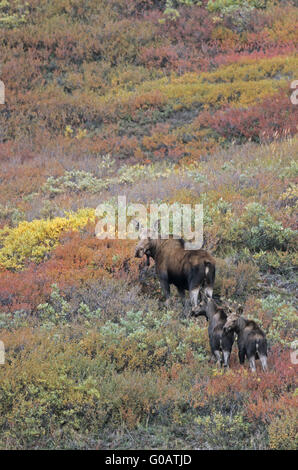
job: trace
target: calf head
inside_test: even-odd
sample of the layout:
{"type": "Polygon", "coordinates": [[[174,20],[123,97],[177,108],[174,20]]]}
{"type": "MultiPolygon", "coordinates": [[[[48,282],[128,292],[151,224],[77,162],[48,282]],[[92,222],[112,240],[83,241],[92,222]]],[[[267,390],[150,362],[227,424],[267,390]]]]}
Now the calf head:
{"type": "Polygon", "coordinates": [[[212,302],[212,299],[205,295],[204,294],[201,298],[201,300],[198,306],[195,310],[192,310],[191,315],[192,316],[198,317],[199,316],[205,316],[205,317],[208,322],[209,317],[208,316],[208,307],[210,307],[209,302],[212,302]]]}
{"type": "Polygon", "coordinates": [[[223,328],[225,332],[233,331],[236,328],[237,322],[243,312],[243,307],[241,306],[236,307],[238,308],[232,309],[229,306],[229,311],[227,314],[227,320],[223,328]]]}

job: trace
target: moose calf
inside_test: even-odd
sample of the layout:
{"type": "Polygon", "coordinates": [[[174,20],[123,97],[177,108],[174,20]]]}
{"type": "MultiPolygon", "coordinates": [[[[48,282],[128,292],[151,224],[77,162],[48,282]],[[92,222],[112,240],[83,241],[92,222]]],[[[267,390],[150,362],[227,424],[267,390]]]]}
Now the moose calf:
{"type": "Polygon", "coordinates": [[[240,364],[244,364],[245,358],[246,356],[248,358],[249,364],[252,371],[255,372],[256,368],[255,359],[260,359],[263,371],[268,371],[267,360],[267,342],[265,334],[258,325],[254,321],[246,319],[241,316],[243,310],[241,306],[234,312],[229,314],[224,329],[225,333],[236,332],[237,336],[238,352],[240,364]]]}
{"type": "Polygon", "coordinates": [[[170,293],[170,285],[175,284],[181,297],[184,301],[185,290],[189,290],[193,313],[198,309],[198,297],[200,292],[200,288],[204,286],[206,294],[212,298],[213,289],[215,278],[215,259],[206,251],[201,249],[195,250],[187,250],[183,238],[178,239],[171,237],[167,239],[162,239],[158,234],[157,230],[150,231],[142,230],[139,236],[140,240],[135,251],[135,256],[140,258],[146,255],[148,266],[150,257],[155,261],[156,272],[159,278],[162,290],[166,298],[166,304],[168,304],[170,293]]]}
{"type": "Polygon", "coordinates": [[[217,364],[220,366],[224,365],[225,369],[229,367],[230,356],[234,340],[234,331],[224,331],[224,325],[226,324],[227,318],[224,308],[218,306],[213,299],[204,297],[200,305],[199,311],[194,316],[204,315],[209,322],[208,329],[209,341],[212,355],[216,358],[217,364]]]}

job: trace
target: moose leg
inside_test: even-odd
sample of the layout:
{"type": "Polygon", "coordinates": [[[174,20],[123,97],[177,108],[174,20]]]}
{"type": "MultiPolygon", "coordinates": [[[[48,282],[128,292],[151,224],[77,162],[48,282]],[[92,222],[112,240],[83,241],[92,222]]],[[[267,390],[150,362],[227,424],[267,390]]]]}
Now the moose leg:
{"type": "Polygon", "coordinates": [[[213,294],[213,288],[215,280],[215,266],[211,263],[203,263],[205,264],[204,275],[205,286],[204,290],[205,294],[209,299],[212,298],[213,294]]]}
{"type": "Polygon", "coordinates": [[[264,372],[268,371],[267,358],[265,355],[260,355],[260,360],[262,368],[262,369],[264,372]]]}
{"type": "Polygon", "coordinates": [[[205,293],[208,298],[212,298],[213,294],[213,288],[209,286],[205,288],[205,293]]]}
{"type": "Polygon", "coordinates": [[[216,359],[216,363],[217,367],[219,367],[220,368],[222,364],[222,360],[221,355],[219,350],[215,350],[214,353],[214,355],[216,359]]]}
{"type": "Polygon", "coordinates": [[[170,286],[167,279],[163,278],[161,278],[160,281],[161,287],[164,295],[166,299],[165,304],[167,308],[169,306],[170,290],[170,286]]]}
{"type": "Polygon", "coordinates": [[[185,316],[186,316],[186,308],[187,304],[185,296],[185,290],[182,288],[178,288],[178,292],[182,303],[182,315],[185,316]]]}
{"type": "Polygon", "coordinates": [[[200,290],[199,286],[190,290],[190,297],[192,309],[192,312],[196,312],[196,311],[198,308],[198,298],[200,290]]]}
{"type": "Polygon", "coordinates": [[[185,290],[181,288],[178,288],[178,292],[182,303],[184,308],[185,305],[185,290]]]}

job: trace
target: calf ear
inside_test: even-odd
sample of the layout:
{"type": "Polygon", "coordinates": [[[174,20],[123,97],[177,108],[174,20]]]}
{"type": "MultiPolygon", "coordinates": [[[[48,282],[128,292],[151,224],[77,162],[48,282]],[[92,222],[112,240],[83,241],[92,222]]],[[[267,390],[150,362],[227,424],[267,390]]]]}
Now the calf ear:
{"type": "Polygon", "coordinates": [[[221,299],[221,307],[223,311],[224,309],[224,312],[228,315],[232,313],[232,311],[227,300],[225,299],[221,299]]]}
{"type": "Polygon", "coordinates": [[[230,307],[228,303],[225,303],[224,306],[224,310],[227,316],[228,317],[234,313],[236,312],[230,307]]]}
{"type": "Polygon", "coordinates": [[[200,295],[201,302],[206,303],[207,303],[209,298],[205,293],[206,292],[201,292],[200,295]]]}

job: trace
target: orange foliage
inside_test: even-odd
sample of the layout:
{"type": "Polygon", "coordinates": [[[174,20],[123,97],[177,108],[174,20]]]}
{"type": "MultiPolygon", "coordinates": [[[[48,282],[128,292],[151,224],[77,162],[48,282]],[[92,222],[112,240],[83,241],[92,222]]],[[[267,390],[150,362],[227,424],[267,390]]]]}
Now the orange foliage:
{"type": "Polygon", "coordinates": [[[0,273],[0,297],[3,311],[12,311],[23,309],[32,312],[37,306],[45,300],[50,293],[52,284],[57,283],[62,289],[68,286],[79,285],[88,280],[95,280],[105,278],[121,278],[136,279],[138,272],[138,263],[133,257],[134,241],[120,240],[98,240],[92,232],[92,226],[85,233],[71,232],[65,235],[61,243],[51,254],[49,259],[39,265],[32,264],[22,272],[15,273],[4,271],[0,273]]]}

